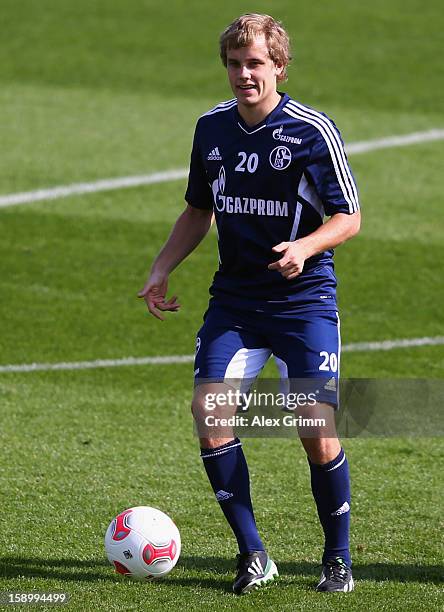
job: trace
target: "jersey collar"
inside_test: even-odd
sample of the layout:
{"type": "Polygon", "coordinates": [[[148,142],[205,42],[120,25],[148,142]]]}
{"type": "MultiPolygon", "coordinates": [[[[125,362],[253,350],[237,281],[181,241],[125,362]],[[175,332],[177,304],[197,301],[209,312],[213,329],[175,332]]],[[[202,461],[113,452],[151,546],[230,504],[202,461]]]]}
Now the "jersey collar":
{"type": "Polygon", "coordinates": [[[243,119],[239,113],[237,105],[235,107],[235,119],[240,129],[245,133],[250,135],[255,133],[265,128],[268,124],[272,122],[275,116],[279,113],[283,106],[287,103],[290,98],[287,93],[278,92],[281,97],[279,104],[259,123],[253,126],[248,126],[243,119]]]}

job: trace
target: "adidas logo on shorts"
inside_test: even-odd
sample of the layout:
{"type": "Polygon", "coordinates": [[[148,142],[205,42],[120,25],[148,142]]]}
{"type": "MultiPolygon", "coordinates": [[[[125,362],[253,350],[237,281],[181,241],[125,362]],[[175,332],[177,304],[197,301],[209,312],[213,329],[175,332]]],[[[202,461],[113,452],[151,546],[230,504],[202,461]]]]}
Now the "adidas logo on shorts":
{"type": "Polygon", "coordinates": [[[207,160],[212,161],[221,161],[222,159],[222,157],[218,148],[219,147],[215,147],[208,155],[207,160]]]}
{"type": "Polygon", "coordinates": [[[336,391],[337,387],[336,383],[336,379],[333,377],[328,380],[328,382],[324,385],[324,389],[328,391],[336,391]]]}

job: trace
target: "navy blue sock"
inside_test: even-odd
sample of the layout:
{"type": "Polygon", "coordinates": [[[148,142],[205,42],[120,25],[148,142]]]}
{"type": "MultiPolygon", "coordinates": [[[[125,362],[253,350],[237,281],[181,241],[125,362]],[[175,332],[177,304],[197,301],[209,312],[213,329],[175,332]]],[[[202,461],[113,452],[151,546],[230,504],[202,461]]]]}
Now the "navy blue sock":
{"type": "Polygon", "coordinates": [[[206,471],[214,492],[223,512],[235,535],[241,553],[257,550],[265,550],[257,530],[251,500],[249,474],[247,465],[240,441],[236,438],[229,443],[213,449],[201,449],[201,455],[206,471]]]}
{"type": "Polygon", "coordinates": [[[325,535],[325,546],[322,561],[324,565],[329,557],[341,557],[350,567],[351,561],[349,546],[350,500],[350,485],[348,464],[343,448],[339,455],[327,464],[320,465],[309,462],[311,474],[311,485],[319,516],[325,535]]]}

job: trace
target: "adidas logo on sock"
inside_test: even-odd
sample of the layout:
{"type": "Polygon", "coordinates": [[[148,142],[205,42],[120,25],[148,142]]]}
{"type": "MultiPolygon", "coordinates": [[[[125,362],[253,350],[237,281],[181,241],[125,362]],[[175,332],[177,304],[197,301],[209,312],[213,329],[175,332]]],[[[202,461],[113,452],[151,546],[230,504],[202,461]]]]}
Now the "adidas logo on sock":
{"type": "Polygon", "coordinates": [[[219,147],[215,147],[208,155],[207,160],[212,161],[221,161],[222,159],[222,157],[218,148],[219,147]]]}
{"type": "Polygon", "coordinates": [[[350,509],[350,507],[347,501],[340,507],[340,508],[335,511],[331,513],[331,516],[338,516],[348,512],[350,509]]]}
{"type": "Polygon", "coordinates": [[[232,497],[233,497],[233,493],[227,492],[223,490],[219,490],[216,494],[216,500],[220,502],[228,499],[232,497]]]}

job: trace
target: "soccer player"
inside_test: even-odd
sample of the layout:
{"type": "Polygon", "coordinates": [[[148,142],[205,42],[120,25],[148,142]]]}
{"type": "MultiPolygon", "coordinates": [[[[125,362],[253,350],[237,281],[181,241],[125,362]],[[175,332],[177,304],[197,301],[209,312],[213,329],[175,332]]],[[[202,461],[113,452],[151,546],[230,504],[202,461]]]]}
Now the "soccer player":
{"type": "MultiPolygon", "coordinates": [[[[139,296],[145,299],[149,312],[162,320],[162,311],[177,311],[180,306],[175,296],[167,300],[168,275],[205,238],[214,217],[217,227],[220,264],[212,282],[210,304],[198,335],[195,363],[195,391],[192,409],[196,422],[203,419],[207,394],[226,387],[223,382],[232,379],[255,379],[272,353],[279,359],[282,373],[290,379],[311,379],[325,374],[336,389],[339,373],[340,341],[333,261],[333,249],[356,234],[361,224],[357,191],[338,130],[330,118],[278,91],[277,83],[285,80],[290,56],[289,38],[281,24],[268,15],[248,14],[236,19],[220,36],[220,53],[234,97],[205,113],[197,122],[192,150],[185,208],[152,266],[149,278],[139,296]]],[[[252,507],[248,468],[239,438],[222,435],[200,437],[201,457],[215,495],[240,547],[233,590],[239,595],[270,581],[279,573],[258,532],[252,507]]],[[[350,494],[348,463],[335,431],[327,437],[320,435],[300,437],[308,458],[312,491],[325,536],[321,576],[317,591],[352,591],[353,585],[349,544],[350,494]]],[[[332,415],[337,401],[322,400],[317,407],[332,415]]]]}

